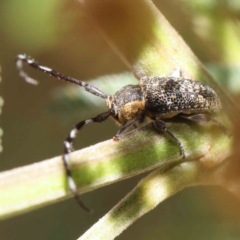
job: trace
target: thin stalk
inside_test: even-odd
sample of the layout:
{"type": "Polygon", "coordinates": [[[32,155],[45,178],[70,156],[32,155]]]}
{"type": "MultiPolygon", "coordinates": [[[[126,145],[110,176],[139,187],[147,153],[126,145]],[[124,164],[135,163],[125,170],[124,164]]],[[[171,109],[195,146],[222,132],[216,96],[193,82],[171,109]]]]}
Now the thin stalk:
{"type": "MultiPolygon", "coordinates": [[[[152,169],[164,167],[174,163],[179,163],[182,161],[177,144],[172,140],[156,131],[151,124],[124,135],[122,139],[117,142],[109,140],[81,150],[73,152],[70,159],[74,178],[78,186],[79,194],[84,193],[92,190],[130,177],[152,169]]],[[[2,219],[18,215],[62,200],[71,197],[67,184],[65,171],[61,156],[0,173],[0,218],[2,219]]],[[[208,125],[204,127],[197,124],[191,125],[181,120],[176,122],[168,123],[168,127],[183,143],[188,161],[195,160],[203,161],[201,162],[207,166],[212,159],[205,158],[211,153],[217,156],[216,161],[222,161],[231,154],[230,148],[231,144],[231,139],[222,133],[221,129],[216,126],[208,125]]]]}

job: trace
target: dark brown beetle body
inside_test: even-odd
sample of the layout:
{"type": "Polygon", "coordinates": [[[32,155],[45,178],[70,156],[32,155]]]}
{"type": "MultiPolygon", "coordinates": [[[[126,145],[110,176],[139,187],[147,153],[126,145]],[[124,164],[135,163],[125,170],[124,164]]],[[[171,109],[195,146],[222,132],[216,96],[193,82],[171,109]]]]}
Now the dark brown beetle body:
{"type": "Polygon", "coordinates": [[[106,100],[108,108],[113,108],[115,112],[114,118],[121,124],[125,124],[129,121],[134,119],[140,115],[144,115],[156,120],[156,119],[171,118],[176,115],[181,114],[189,114],[204,113],[213,110],[217,110],[221,109],[221,103],[215,91],[208,86],[200,82],[185,78],[169,77],[142,77],[139,85],[127,85],[106,100]]]}
{"type": "Polygon", "coordinates": [[[136,127],[136,123],[141,123],[146,116],[153,120],[153,124],[156,129],[165,133],[173,139],[179,146],[181,156],[186,157],[182,143],[167,129],[166,123],[161,119],[171,118],[177,115],[190,120],[198,122],[207,122],[212,121],[217,124],[225,130],[224,126],[216,120],[211,118],[208,113],[212,111],[221,109],[221,103],[217,95],[213,89],[200,82],[183,77],[181,70],[175,69],[169,77],[144,77],[140,79],[140,85],[128,85],[124,87],[111,96],[107,95],[97,88],[83,81],[63,75],[52,69],[42,66],[26,55],[17,55],[16,64],[19,70],[19,74],[28,82],[37,85],[37,81],[28,76],[22,69],[24,62],[32,67],[47,73],[59,79],[76,84],[82,87],[88,92],[105,100],[108,108],[108,111],[91,118],[82,121],[76,124],[69,134],[64,143],[63,161],[66,171],[69,187],[81,207],[87,211],[90,211],[81,201],[78,196],[77,187],[72,177],[69,162],[69,154],[72,150],[72,144],[77,134],[82,127],[92,122],[101,122],[105,120],[110,116],[119,123],[121,127],[113,139],[118,140],[121,134],[131,126],[136,127]]]}

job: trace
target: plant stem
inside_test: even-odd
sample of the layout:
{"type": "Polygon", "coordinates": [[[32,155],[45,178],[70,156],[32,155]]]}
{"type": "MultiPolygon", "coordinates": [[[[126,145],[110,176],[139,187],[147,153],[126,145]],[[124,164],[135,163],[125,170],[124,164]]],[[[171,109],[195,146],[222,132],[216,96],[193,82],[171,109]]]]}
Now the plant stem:
{"type": "Polygon", "coordinates": [[[110,240],[116,237],[136,220],[157,206],[162,201],[186,187],[193,185],[196,181],[201,168],[199,162],[186,162],[188,163],[183,163],[166,170],[158,169],[151,173],[145,179],[141,180],[137,186],[123,199],[107,214],[102,218],[77,240],[100,240],[98,239],[110,240]]]}
{"type": "MultiPolygon", "coordinates": [[[[109,140],[75,152],[71,153],[71,167],[74,178],[79,188],[79,193],[84,193],[108,184],[125,179],[151,169],[163,167],[170,164],[182,161],[177,144],[166,136],[158,132],[150,124],[142,128],[133,131],[123,136],[121,140],[117,142],[109,140]]],[[[69,192],[66,180],[66,176],[61,157],[56,157],[51,159],[29,165],[0,173],[0,217],[1,219],[27,212],[41,207],[70,197],[71,193],[69,192]]],[[[194,159],[196,160],[205,159],[209,154],[223,151],[226,154],[220,154],[215,160],[220,162],[230,154],[229,148],[231,141],[218,127],[214,126],[203,127],[198,125],[190,125],[181,121],[168,123],[168,127],[183,143],[186,154],[188,160],[194,159]]],[[[209,159],[202,162],[208,164],[209,159]]]]}

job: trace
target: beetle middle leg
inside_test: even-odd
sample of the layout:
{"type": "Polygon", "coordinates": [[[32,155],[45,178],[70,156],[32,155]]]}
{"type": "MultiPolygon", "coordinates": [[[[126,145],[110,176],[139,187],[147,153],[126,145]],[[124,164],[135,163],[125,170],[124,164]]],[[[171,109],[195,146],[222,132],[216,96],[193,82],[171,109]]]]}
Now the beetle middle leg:
{"type": "Polygon", "coordinates": [[[180,149],[180,153],[183,158],[185,158],[185,153],[182,143],[175,137],[173,133],[172,133],[168,130],[165,122],[161,120],[155,120],[154,122],[153,120],[154,127],[159,130],[165,133],[173,139],[178,145],[180,149]]]}

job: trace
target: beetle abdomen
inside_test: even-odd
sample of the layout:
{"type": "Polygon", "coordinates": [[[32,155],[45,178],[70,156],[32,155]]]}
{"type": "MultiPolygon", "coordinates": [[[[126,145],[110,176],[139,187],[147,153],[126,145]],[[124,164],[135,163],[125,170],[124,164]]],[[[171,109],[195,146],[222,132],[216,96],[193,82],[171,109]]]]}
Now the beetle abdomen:
{"type": "Polygon", "coordinates": [[[216,110],[221,108],[221,103],[215,91],[211,87],[207,86],[200,82],[189,79],[172,77],[143,77],[140,81],[140,85],[142,90],[145,102],[145,109],[150,112],[154,112],[153,115],[163,115],[171,113],[188,113],[211,110],[216,110]]]}

